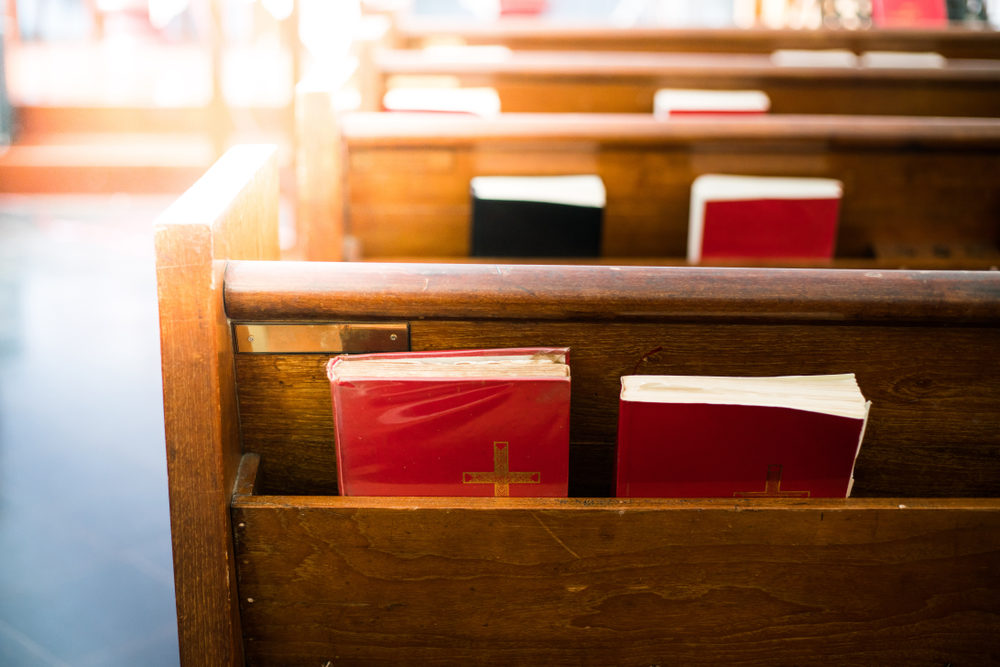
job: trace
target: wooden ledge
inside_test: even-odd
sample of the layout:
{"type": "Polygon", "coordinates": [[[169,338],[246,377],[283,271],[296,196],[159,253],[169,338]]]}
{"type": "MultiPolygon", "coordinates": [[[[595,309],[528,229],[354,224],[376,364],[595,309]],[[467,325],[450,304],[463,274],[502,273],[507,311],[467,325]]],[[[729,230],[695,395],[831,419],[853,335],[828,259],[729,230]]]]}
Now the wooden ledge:
{"type": "Polygon", "coordinates": [[[282,495],[255,495],[255,488],[260,467],[260,456],[248,452],[242,458],[232,498],[233,507],[244,509],[290,508],[295,507],[314,509],[358,509],[403,511],[418,510],[440,510],[491,511],[500,510],[638,512],[665,511],[703,512],[707,511],[738,512],[785,511],[801,512],[884,511],[899,512],[956,510],[965,511],[1000,512],[1000,498],[899,498],[743,499],[709,498],[688,499],[674,498],[503,498],[477,497],[381,497],[282,495]]]}
{"type": "Polygon", "coordinates": [[[841,145],[902,145],[912,148],[918,147],[971,145],[983,150],[1000,145],[1000,119],[978,118],[771,114],[749,118],[687,118],[664,121],[642,113],[504,113],[490,118],[449,114],[354,112],[341,117],[343,137],[353,146],[460,145],[476,141],[543,140],[547,142],[590,140],[619,144],[644,143],[682,144],[694,141],[821,141],[841,145]]]}
{"type": "Polygon", "coordinates": [[[995,326],[1000,319],[1000,271],[902,271],[815,269],[772,269],[604,266],[547,266],[483,264],[394,264],[299,262],[230,262],[224,277],[227,315],[236,321],[334,320],[342,318],[400,319],[626,321],[751,321],[974,325],[995,326]]]}

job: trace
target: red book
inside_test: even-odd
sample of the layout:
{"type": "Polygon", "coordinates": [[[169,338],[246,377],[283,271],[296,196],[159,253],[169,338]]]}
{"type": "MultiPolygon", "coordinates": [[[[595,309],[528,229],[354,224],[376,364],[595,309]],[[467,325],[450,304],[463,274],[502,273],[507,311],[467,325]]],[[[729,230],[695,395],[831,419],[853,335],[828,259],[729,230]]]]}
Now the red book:
{"type": "Polygon", "coordinates": [[[688,258],[693,264],[705,259],[831,259],[834,252],[842,187],[841,181],[818,178],[783,178],[718,175],[711,174],[697,177],[692,186],[689,225],[688,258]]]}
{"type": "Polygon", "coordinates": [[[654,96],[654,115],[659,118],[699,116],[736,116],[759,115],[767,113],[770,107],[769,97],[761,90],[709,90],[687,89],[659,89],[654,96]]]}
{"type": "Polygon", "coordinates": [[[512,16],[516,15],[533,16],[537,16],[543,14],[548,8],[548,4],[547,0],[500,0],[500,16],[512,16]]]}
{"type": "Polygon", "coordinates": [[[567,348],[514,348],[510,349],[344,355],[332,359],[328,365],[335,421],[339,484],[341,495],[566,497],[568,484],[570,380],[567,348]]]}
{"type": "Polygon", "coordinates": [[[617,461],[617,496],[622,497],[848,497],[870,403],[863,398],[852,374],[837,375],[742,378],[686,376],[623,376],[620,402],[617,461]]]}
{"type": "Polygon", "coordinates": [[[874,25],[881,27],[919,27],[946,26],[948,22],[945,0],[872,0],[872,21],[874,25]]]}

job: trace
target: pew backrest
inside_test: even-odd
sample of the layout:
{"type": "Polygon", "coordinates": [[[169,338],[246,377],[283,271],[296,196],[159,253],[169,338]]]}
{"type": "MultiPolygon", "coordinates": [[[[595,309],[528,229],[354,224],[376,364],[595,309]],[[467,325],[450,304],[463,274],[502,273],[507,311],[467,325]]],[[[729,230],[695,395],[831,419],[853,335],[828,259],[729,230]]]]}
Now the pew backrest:
{"type": "MultiPolygon", "coordinates": [[[[971,261],[966,266],[987,268],[996,261],[1000,232],[995,222],[1000,214],[1000,122],[992,119],[930,119],[875,117],[768,116],[744,120],[690,120],[663,122],[644,115],[560,114],[505,114],[493,119],[404,114],[326,114],[313,117],[326,127],[315,135],[332,143],[313,146],[315,161],[300,164],[301,174],[310,180],[302,189],[327,202],[328,218],[302,219],[303,225],[345,230],[357,243],[361,258],[457,259],[470,256],[470,179],[482,175],[547,175],[596,173],[607,189],[602,256],[618,262],[681,260],[686,252],[691,184],[697,176],[708,173],[837,178],[845,184],[835,256],[841,261],[888,258],[889,262],[921,262],[942,251],[945,261],[971,261]]],[[[339,246],[312,249],[314,259],[340,259],[339,246]]]]}
{"type": "Polygon", "coordinates": [[[652,113],[655,91],[662,88],[760,89],[769,95],[773,113],[953,116],[994,117],[1000,115],[1000,101],[995,93],[1000,79],[1000,60],[949,59],[944,66],[915,68],[778,66],[768,54],[703,54],[555,51],[467,52],[401,49],[377,52],[373,65],[381,78],[382,92],[393,85],[393,77],[436,76],[459,82],[463,86],[486,86],[496,88],[504,112],[571,112],[652,113]]]}
{"type": "Polygon", "coordinates": [[[164,413],[180,655],[183,665],[241,665],[243,653],[228,508],[241,450],[230,328],[222,300],[223,275],[227,259],[278,259],[278,172],[276,150],[273,146],[241,146],[230,150],[190,189],[157,219],[154,227],[163,379],[164,413]]]}
{"type": "Polygon", "coordinates": [[[946,29],[890,28],[859,30],[840,29],[816,30],[752,28],[671,28],[663,27],[590,25],[529,19],[488,22],[401,14],[394,20],[395,42],[400,48],[421,48],[438,44],[499,45],[518,50],[561,50],[719,53],[768,53],[782,49],[846,49],[859,54],[870,51],[935,52],[947,57],[985,59],[1000,57],[1000,32],[988,29],[950,28],[946,29]]]}

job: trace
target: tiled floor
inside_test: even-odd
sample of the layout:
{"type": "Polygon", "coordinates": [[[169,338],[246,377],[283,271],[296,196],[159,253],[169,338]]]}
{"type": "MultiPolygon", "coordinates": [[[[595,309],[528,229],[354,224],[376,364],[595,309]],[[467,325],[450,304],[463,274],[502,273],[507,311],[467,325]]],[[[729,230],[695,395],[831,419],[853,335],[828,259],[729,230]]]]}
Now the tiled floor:
{"type": "Polygon", "coordinates": [[[6,667],[64,665],[97,666],[176,665],[178,660],[170,548],[151,223],[170,198],[118,197],[0,197],[0,664],[6,667]]]}

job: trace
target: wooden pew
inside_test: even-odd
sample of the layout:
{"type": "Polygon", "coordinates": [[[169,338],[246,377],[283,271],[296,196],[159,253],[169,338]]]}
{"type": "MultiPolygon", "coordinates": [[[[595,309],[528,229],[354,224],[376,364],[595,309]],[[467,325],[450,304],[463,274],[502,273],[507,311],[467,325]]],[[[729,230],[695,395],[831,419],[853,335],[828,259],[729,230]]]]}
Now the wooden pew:
{"type": "Polygon", "coordinates": [[[273,158],[257,152],[225,159],[156,225],[166,428],[182,663],[186,665],[463,664],[667,664],[694,662],[761,664],[985,664],[1000,651],[1000,498],[1000,360],[1000,272],[916,272],[260,262],[244,258],[273,256],[276,194],[273,158]],[[349,498],[337,496],[333,425],[324,364],[332,353],[402,347],[415,350],[540,344],[571,345],[574,392],[571,421],[573,493],[570,499],[349,498]],[[609,498],[618,376],[624,373],[770,374],[856,371],[863,391],[874,401],[852,499],[622,500],[609,498]],[[394,326],[395,341],[372,325],[394,326]]]}
{"type": "Polygon", "coordinates": [[[228,259],[279,259],[277,231],[279,195],[276,148],[241,146],[230,150],[189,190],[155,222],[155,235],[166,441],[180,654],[183,665],[241,665],[243,652],[228,505],[241,452],[230,327],[222,302],[223,273],[228,259]]]}
{"type": "Polygon", "coordinates": [[[470,179],[478,175],[597,173],[607,188],[603,246],[604,259],[614,262],[683,262],[686,251],[690,185],[696,176],[706,173],[832,177],[845,182],[836,258],[844,265],[856,260],[872,266],[940,266],[942,260],[957,266],[987,268],[1000,260],[1000,182],[1000,120],[927,118],[772,116],[744,120],[696,119],[662,122],[645,115],[502,114],[497,119],[412,114],[332,114],[327,93],[301,90],[299,108],[313,111],[302,119],[317,131],[300,165],[300,196],[323,202],[315,217],[300,219],[304,239],[332,234],[330,243],[309,246],[311,259],[339,259],[342,228],[356,241],[362,259],[455,259],[469,257],[470,179]]]}
{"type": "Polygon", "coordinates": [[[463,86],[486,86],[496,88],[505,112],[652,112],[654,92],[661,88],[758,89],[769,95],[774,113],[952,116],[1000,116],[1000,97],[995,93],[1000,82],[1000,61],[951,59],[941,68],[803,67],[775,66],[767,54],[702,54],[557,51],[465,52],[406,49],[378,51],[373,65],[381,80],[382,93],[393,85],[393,77],[444,77],[463,86]]]}
{"type": "Polygon", "coordinates": [[[855,30],[846,29],[680,28],[637,26],[622,27],[549,21],[527,18],[488,22],[463,19],[410,15],[403,13],[394,19],[395,43],[399,48],[418,48],[438,44],[499,45],[518,50],[642,51],[684,53],[768,53],[782,49],[846,49],[859,54],[868,51],[936,52],[951,58],[1000,59],[1000,33],[994,30],[951,27],[943,29],[893,28],[855,30]]]}

